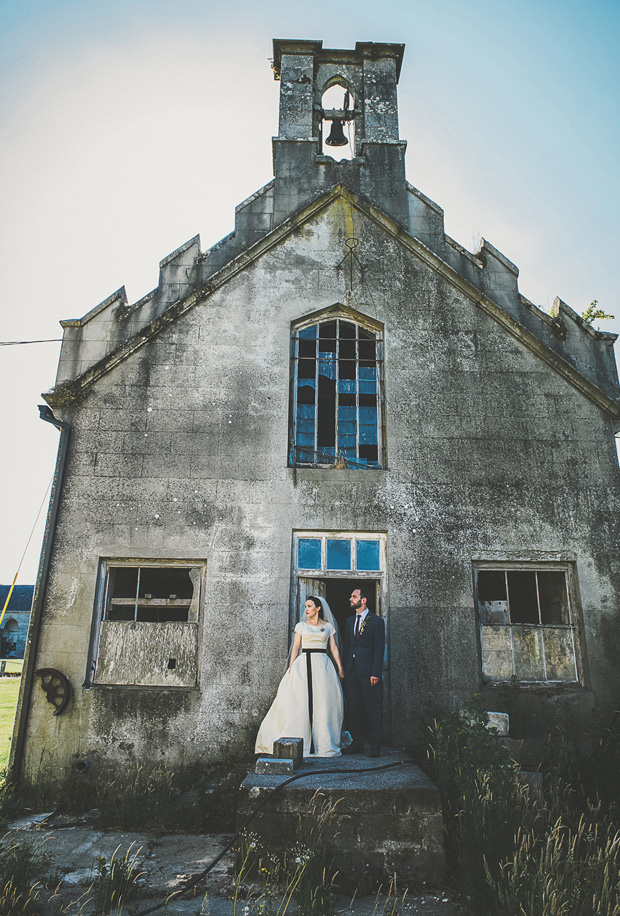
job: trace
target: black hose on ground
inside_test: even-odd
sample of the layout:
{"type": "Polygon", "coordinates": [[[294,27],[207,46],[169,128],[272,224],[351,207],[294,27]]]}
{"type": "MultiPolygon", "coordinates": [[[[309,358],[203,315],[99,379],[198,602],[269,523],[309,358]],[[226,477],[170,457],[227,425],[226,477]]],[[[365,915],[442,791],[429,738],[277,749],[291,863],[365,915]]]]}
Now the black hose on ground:
{"type": "Polygon", "coordinates": [[[264,798],[260,802],[237,830],[231,839],[203,871],[193,877],[182,887],[172,893],[161,903],[144,910],[139,911],[135,916],[148,916],[184,895],[204,879],[208,874],[232,847],[237,839],[262,808],[287,786],[293,782],[309,776],[355,774],[380,771],[404,765],[413,765],[413,760],[400,760],[393,762],[372,767],[358,768],[334,768],[318,770],[312,770],[294,775],[285,780],[277,786],[264,798]]]}

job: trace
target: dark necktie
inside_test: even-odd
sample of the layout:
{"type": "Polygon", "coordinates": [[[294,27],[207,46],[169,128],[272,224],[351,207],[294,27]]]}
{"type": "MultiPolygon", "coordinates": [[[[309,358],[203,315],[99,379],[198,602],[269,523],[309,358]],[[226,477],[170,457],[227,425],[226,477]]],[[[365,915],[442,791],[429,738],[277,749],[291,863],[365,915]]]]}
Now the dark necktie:
{"type": "Polygon", "coordinates": [[[357,615],[356,619],[355,632],[355,638],[359,638],[361,615],[357,615]]]}

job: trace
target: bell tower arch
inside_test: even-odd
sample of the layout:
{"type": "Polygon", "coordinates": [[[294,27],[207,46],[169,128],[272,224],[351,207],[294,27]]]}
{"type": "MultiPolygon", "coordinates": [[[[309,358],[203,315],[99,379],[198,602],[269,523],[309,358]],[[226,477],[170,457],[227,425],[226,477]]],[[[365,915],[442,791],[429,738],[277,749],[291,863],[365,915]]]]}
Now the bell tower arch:
{"type": "Polygon", "coordinates": [[[364,42],[358,42],[353,50],[323,49],[322,42],[275,39],[274,44],[273,67],[275,79],[280,81],[279,134],[273,140],[275,184],[275,224],[285,219],[300,207],[338,183],[366,198],[401,224],[407,226],[407,199],[404,158],[407,144],[399,138],[397,88],[405,45],[364,42]],[[343,132],[354,137],[352,157],[338,162],[327,152],[328,146],[321,147],[326,122],[331,122],[332,136],[341,137],[343,132]],[[347,109],[346,96],[341,108],[325,110],[321,102],[325,91],[336,84],[346,87],[353,102],[347,109]]]}

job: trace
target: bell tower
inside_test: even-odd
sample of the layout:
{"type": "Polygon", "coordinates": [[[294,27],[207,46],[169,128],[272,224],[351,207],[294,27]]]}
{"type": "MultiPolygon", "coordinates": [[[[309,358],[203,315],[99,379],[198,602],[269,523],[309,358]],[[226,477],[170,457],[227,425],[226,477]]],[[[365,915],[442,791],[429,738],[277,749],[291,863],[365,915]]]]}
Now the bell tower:
{"type": "Polygon", "coordinates": [[[273,140],[275,184],[274,221],[276,225],[305,204],[337,184],[342,184],[365,198],[403,225],[407,226],[407,201],[404,159],[407,144],[399,139],[398,122],[397,86],[405,45],[364,42],[358,42],[353,50],[324,50],[321,41],[275,40],[274,44],[273,71],[280,83],[279,134],[273,140]],[[336,84],[345,90],[342,108],[325,109],[322,102],[325,92],[336,84]],[[337,162],[330,154],[330,141],[334,147],[351,142],[353,157],[337,162]],[[347,141],[343,127],[352,139],[347,141]]]}

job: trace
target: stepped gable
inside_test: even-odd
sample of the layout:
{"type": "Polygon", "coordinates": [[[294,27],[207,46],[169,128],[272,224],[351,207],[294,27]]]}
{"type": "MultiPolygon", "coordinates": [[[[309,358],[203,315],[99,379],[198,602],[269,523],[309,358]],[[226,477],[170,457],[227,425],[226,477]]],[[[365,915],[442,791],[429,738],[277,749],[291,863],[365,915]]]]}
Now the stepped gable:
{"type": "Polygon", "coordinates": [[[321,41],[274,40],[273,72],[280,85],[279,135],[273,139],[274,178],[236,207],[234,231],[203,253],[198,234],[161,260],[158,287],[130,306],[123,286],[80,319],[61,322],[64,334],[55,389],[47,398],[53,406],[72,401],[77,381],[125,358],[168,321],[205,296],[245,264],[256,259],[294,225],[299,225],[344,188],[356,207],[378,213],[387,230],[409,247],[414,240],[416,253],[453,280],[463,292],[564,375],[568,365],[574,383],[614,416],[620,416],[620,389],[612,347],[617,335],[595,330],[558,297],[549,316],[519,293],[517,266],[485,239],[472,254],[444,233],[443,209],[406,181],[404,158],[406,144],[398,135],[397,87],[405,45],[358,42],[354,50],[324,50],[321,41]],[[355,123],[354,156],[339,162],[321,152],[321,101],[324,87],[345,81],[352,94],[354,108],[345,114],[355,123]]]}

